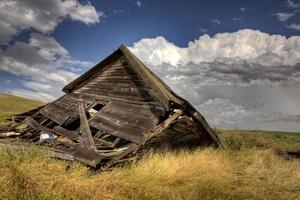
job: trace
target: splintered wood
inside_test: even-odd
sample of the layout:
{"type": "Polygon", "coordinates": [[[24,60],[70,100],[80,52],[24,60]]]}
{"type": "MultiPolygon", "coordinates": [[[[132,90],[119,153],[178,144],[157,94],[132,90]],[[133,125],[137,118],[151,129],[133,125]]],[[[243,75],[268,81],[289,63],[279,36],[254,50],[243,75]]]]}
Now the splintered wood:
{"type": "Polygon", "coordinates": [[[0,129],[0,138],[12,138],[33,143],[43,144],[55,150],[52,155],[64,159],[75,159],[95,168],[107,169],[119,163],[133,158],[149,147],[167,145],[173,147],[186,146],[193,147],[202,145],[219,146],[219,140],[201,114],[185,100],[177,95],[162,81],[132,54],[123,44],[118,50],[81,76],[66,86],[63,90],[66,94],[55,101],[44,106],[12,117],[11,126],[0,129]],[[26,125],[23,129],[18,128],[21,124],[26,125]]]}

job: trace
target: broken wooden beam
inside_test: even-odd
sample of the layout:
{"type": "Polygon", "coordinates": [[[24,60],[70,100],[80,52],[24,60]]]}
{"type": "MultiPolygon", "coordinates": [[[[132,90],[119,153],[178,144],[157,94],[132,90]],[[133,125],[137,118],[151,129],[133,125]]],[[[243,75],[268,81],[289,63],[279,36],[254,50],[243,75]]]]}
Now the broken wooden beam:
{"type": "Polygon", "coordinates": [[[79,104],[80,125],[80,132],[81,134],[79,138],[79,144],[76,144],[74,148],[75,149],[74,158],[78,160],[83,162],[91,166],[96,167],[101,161],[104,156],[100,154],[97,152],[97,148],[94,142],[88,122],[84,105],[83,104],[79,104]]]}

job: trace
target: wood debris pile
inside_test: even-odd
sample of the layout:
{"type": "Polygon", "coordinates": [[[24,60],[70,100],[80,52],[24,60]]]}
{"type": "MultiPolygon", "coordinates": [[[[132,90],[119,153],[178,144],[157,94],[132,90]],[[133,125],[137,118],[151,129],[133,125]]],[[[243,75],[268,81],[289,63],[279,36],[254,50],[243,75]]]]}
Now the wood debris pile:
{"type": "Polygon", "coordinates": [[[135,157],[138,153],[149,147],[167,145],[172,147],[185,146],[219,146],[219,139],[199,112],[187,101],[176,94],[122,44],[119,49],[78,78],[66,86],[63,90],[65,94],[57,100],[42,107],[12,117],[12,126],[0,129],[0,143],[2,138],[12,138],[33,143],[43,144],[58,152],[55,156],[65,159],[75,159],[93,167],[109,168],[119,163],[135,157]],[[21,131],[16,132],[16,128],[25,125],[21,131]]]}

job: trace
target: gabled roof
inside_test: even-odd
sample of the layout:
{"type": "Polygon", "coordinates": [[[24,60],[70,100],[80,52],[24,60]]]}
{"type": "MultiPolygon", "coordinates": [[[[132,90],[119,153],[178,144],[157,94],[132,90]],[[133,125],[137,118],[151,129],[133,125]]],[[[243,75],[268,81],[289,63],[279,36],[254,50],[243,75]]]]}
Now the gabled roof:
{"type": "Polygon", "coordinates": [[[86,81],[92,77],[99,71],[108,65],[115,60],[124,55],[130,67],[134,69],[141,77],[147,84],[150,87],[155,91],[154,95],[162,104],[168,110],[173,104],[173,107],[182,107],[191,115],[194,120],[199,122],[207,132],[215,141],[219,141],[210,127],[202,115],[187,101],[178,95],[170,88],[156,75],[131,52],[126,46],[122,44],[119,48],[106,58],[97,64],[85,73],[64,87],[63,92],[70,93],[79,86],[83,85],[86,81]]]}
{"type": "Polygon", "coordinates": [[[169,104],[172,102],[180,105],[184,103],[181,98],[180,98],[157,76],[137,58],[123,43],[120,47],[109,56],[97,64],[85,73],[64,87],[63,90],[64,92],[69,93],[76,88],[76,86],[83,84],[87,80],[93,76],[100,70],[105,67],[116,59],[123,55],[126,59],[130,66],[132,68],[138,73],[147,84],[150,87],[155,91],[155,95],[166,108],[169,108],[169,104]]]}

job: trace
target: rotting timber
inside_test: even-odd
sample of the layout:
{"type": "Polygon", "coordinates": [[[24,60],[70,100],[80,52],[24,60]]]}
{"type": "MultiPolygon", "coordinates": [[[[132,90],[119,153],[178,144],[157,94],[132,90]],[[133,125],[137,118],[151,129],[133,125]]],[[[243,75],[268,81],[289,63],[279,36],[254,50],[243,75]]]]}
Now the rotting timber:
{"type": "Polygon", "coordinates": [[[176,94],[160,79],[152,72],[125,46],[121,45],[116,51],[82,75],[63,88],[65,95],[51,103],[44,106],[12,117],[11,125],[0,132],[0,138],[11,138],[32,143],[41,143],[53,149],[53,155],[64,159],[77,160],[93,167],[108,168],[134,157],[141,151],[150,147],[166,145],[175,148],[181,146],[209,146],[218,147],[220,143],[218,138],[201,114],[188,102],[176,94]],[[21,124],[26,124],[25,128],[18,132],[14,129],[21,124]],[[40,141],[44,135],[53,137],[49,140],[40,141]]]}

